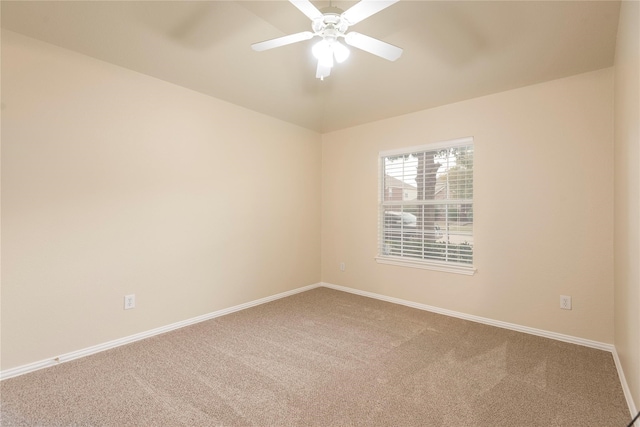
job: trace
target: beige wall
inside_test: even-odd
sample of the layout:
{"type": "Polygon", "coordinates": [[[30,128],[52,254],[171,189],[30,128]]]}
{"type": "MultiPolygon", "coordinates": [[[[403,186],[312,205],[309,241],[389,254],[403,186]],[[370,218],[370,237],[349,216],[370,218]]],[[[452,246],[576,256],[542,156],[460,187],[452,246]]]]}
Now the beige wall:
{"type": "MultiPolygon", "coordinates": [[[[608,343],[614,342],[613,255],[613,69],[607,69],[437,108],[327,134],[323,136],[173,85],[6,31],[2,32],[2,369],[8,369],[309,284],[324,281],[466,313],[608,343]],[[468,276],[375,264],[377,217],[377,151],[473,135],[476,144],[475,189],[475,276],[468,276]],[[138,308],[124,312],[123,295],[135,292],[138,308]],[[559,294],[572,295],[574,310],[559,310],[559,294]],[[346,262],[346,272],[339,272],[339,262],[346,262]]],[[[616,343],[630,369],[638,366],[637,328],[619,334],[633,310],[616,316],[616,343]]],[[[634,296],[637,304],[638,287],[616,287],[616,297],[634,296]]],[[[630,263],[621,269],[618,262],[615,272],[638,273],[630,263]]],[[[639,173],[636,165],[635,178],[623,181],[637,188],[639,173]]],[[[638,150],[637,138],[622,149],[638,150]]]]}
{"type": "Polygon", "coordinates": [[[436,108],[323,135],[322,222],[322,281],[474,315],[613,344],[613,69],[598,71],[436,108]],[[474,196],[476,275],[470,276],[379,264],[375,262],[377,242],[378,151],[422,144],[467,136],[475,137],[474,196]],[[560,294],[573,296],[573,311],[559,310],[560,294]],[[339,262],[346,262],[346,272],[339,271],[339,262]]]}
{"type": "Polygon", "coordinates": [[[2,32],[2,370],[8,369],[314,283],[320,281],[320,204],[321,142],[318,134],[167,83],[12,33],[2,32]],[[137,297],[137,309],[123,311],[123,296],[133,292],[137,297]]]}
{"type": "Polygon", "coordinates": [[[621,6],[615,62],[615,265],[615,345],[631,392],[636,405],[640,404],[640,154],[640,18],[640,3],[624,1],[621,6]]]}

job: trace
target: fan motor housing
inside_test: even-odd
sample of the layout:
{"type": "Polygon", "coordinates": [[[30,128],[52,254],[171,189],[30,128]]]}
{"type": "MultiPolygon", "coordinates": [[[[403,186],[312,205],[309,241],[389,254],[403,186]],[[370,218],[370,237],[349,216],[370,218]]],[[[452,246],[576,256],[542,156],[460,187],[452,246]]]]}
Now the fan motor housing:
{"type": "Polygon", "coordinates": [[[331,36],[336,37],[345,33],[349,26],[346,20],[342,19],[342,11],[337,8],[334,7],[323,9],[323,16],[312,21],[312,28],[315,34],[323,37],[326,36],[331,36]]]}

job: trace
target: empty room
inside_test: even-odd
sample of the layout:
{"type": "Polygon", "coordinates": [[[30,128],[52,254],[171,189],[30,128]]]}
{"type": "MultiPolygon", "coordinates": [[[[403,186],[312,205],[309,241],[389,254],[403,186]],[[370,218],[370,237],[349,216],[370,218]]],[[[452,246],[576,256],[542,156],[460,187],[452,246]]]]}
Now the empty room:
{"type": "Polygon", "coordinates": [[[1,200],[0,425],[8,426],[639,426],[640,394],[640,1],[306,1],[1,1],[1,200]]]}

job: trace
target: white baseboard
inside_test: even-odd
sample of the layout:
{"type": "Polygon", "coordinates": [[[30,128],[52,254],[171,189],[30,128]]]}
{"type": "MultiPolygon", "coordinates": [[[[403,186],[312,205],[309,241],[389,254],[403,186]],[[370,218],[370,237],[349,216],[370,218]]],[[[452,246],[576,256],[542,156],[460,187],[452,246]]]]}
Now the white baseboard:
{"type": "Polygon", "coordinates": [[[615,349],[613,345],[572,336],[528,327],[520,325],[477,316],[410,301],[374,293],[322,282],[321,286],[389,302],[457,318],[498,327],[553,339],[560,341],[581,345],[611,352],[615,349]]]}
{"type": "Polygon", "coordinates": [[[129,336],[79,350],[48,359],[5,370],[0,372],[0,380],[7,379],[73,360],[127,344],[154,336],[211,319],[259,305],[319,287],[321,284],[317,283],[256,300],[199,316],[189,319],[129,336]]]}
{"type": "Polygon", "coordinates": [[[140,333],[68,353],[52,358],[5,370],[0,372],[0,381],[66,362],[127,344],[228,314],[266,303],[319,287],[325,287],[427,311],[471,321],[557,340],[611,352],[618,372],[625,397],[632,417],[636,415],[637,411],[616,350],[613,345],[510,323],[454,311],[352,288],[321,282],[245,303],[140,333]]]}
{"type": "Polygon", "coordinates": [[[632,418],[638,413],[635,405],[615,347],[614,345],[567,335],[524,326],[468,314],[440,308],[397,298],[387,296],[370,292],[323,282],[321,286],[367,297],[402,305],[418,309],[445,315],[484,324],[552,339],[602,350],[612,353],[617,371],[620,379],[626,401],[632,418]]]}
{"type": "MultiPolygon", "coordinates": [[[[631,414],[631,419],[637,415],[638,411],[636,407],[629,387],[625,377],[623,368],[616,349],[615,350],[615,346],[612,353],[616,367],[621,383],[625,398],[631,414]]],[[[633,424],[636,426],[640,425],[640,422],[636,421],[637,422],[633,424]]]]}

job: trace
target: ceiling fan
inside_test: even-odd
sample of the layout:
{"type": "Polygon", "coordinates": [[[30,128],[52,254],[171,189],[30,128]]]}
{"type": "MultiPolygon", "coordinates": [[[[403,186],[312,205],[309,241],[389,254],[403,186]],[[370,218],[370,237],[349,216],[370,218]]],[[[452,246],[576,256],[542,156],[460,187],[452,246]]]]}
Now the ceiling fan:
{"type": "Polygon", "coordinates": [[[352,31],[347,33],[348,28],[397,2],[399,0],[362,0],[346,11],[333,7],[326,8],[320,11],[308,0],[288,0],[312,21],[312,31],[306,31],[252,44],[252,49],[256,51],[262,51],[310,39],[316,36],[322,38],[311,50],[318,61],[316,76],[322,80],[329,75],[334,64],[334,57],[336,62],[341,63],[349,57],[351,51],[338,40],[342,37],[346,44],[391,61],[398,59],[403,52],[401,48],[371,37],[352,31]]]}

